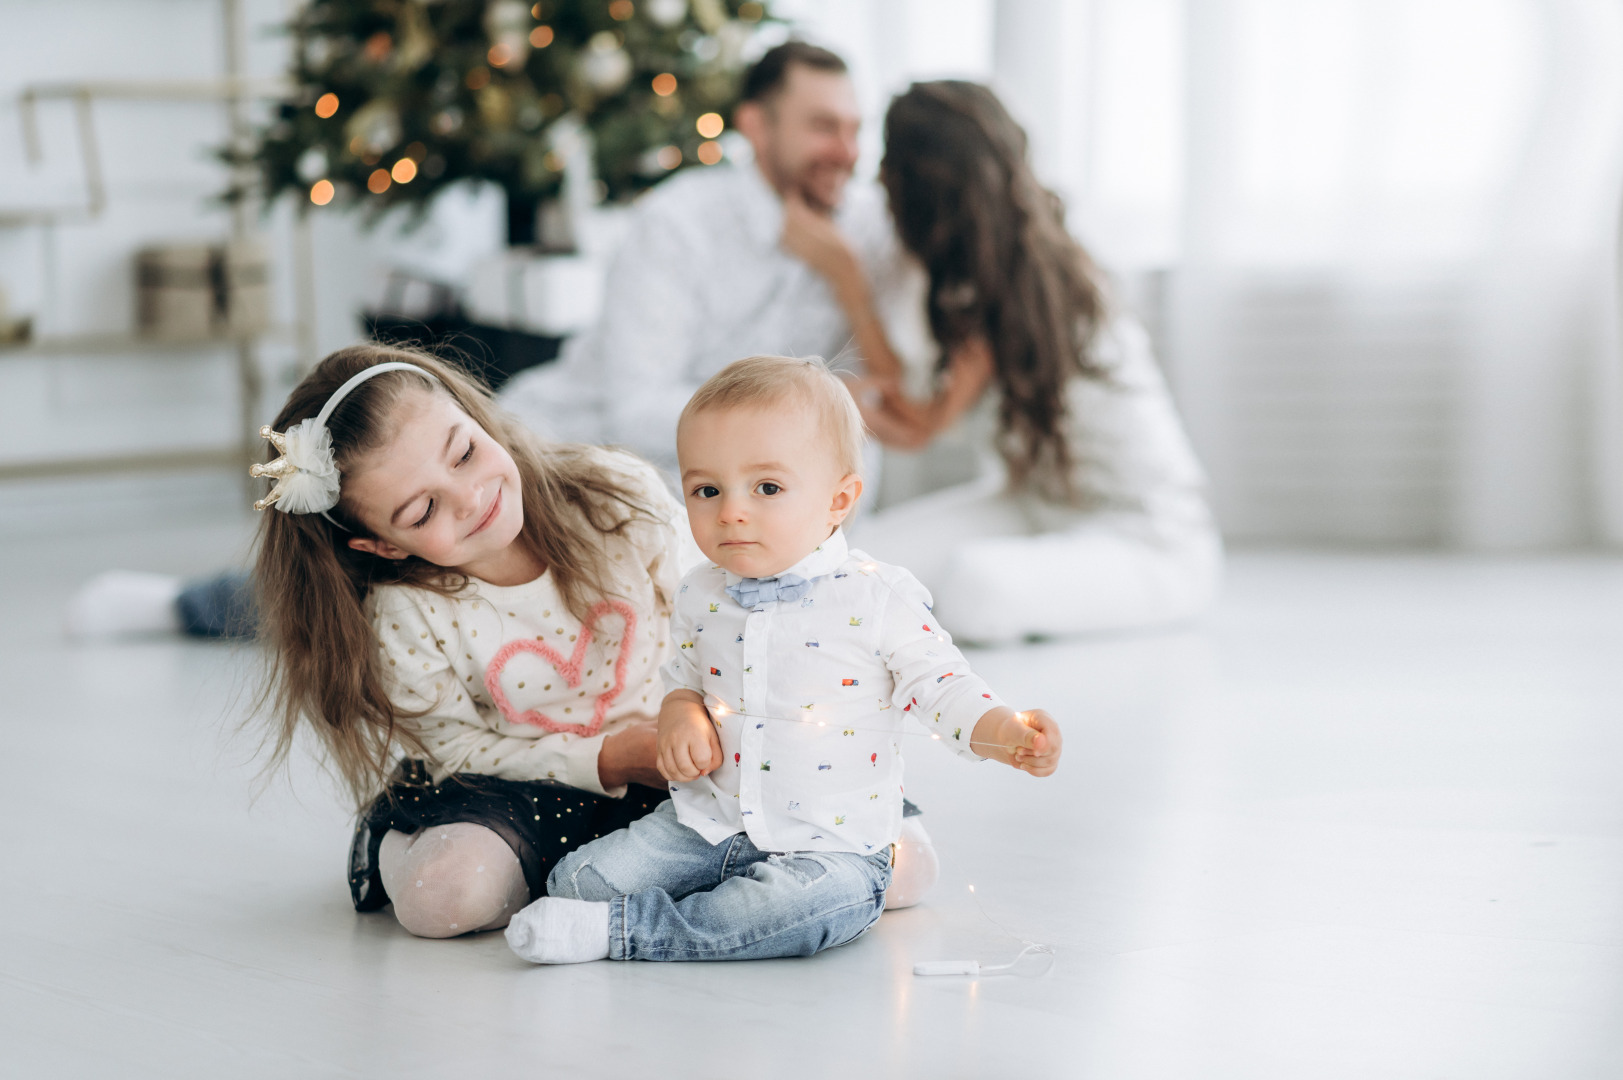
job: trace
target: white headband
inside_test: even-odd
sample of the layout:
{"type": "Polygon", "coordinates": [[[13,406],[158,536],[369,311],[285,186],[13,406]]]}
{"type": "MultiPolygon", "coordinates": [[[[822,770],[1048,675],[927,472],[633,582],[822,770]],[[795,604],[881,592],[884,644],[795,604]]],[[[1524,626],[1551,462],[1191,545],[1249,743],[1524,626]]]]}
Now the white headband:
{"type": "Polygon", "coordinates": [[[270,441],[282,456],[268,464],[254,464],[249,469],[251,477],[271,477],[276,481],[269,495],[253,504],[260,511],[273,504],[283,512],[298,514],[319,513],[338,528],[345,528],[326,512],[339,502],[340,480],[327,423],[335,409],[350,392],[372,377],[390,371],[411,370],[438,382],[433,373],[411,363],[397,361],[378,364],[360,371],[345,382],[331,395],[316,417],[304,420],[279,434],[267,426],[260,427],[260,435],[270,441]]]}

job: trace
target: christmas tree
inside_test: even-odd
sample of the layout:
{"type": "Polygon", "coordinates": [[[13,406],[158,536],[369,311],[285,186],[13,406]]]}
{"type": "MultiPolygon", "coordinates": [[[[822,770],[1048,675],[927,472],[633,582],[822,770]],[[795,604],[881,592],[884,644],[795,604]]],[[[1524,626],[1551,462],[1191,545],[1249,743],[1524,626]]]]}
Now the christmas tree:
{"type": "Polygon", "coordinates": [[[267,201],[290,192],[315,205],[354,200],[376,214],[398,205],[424,206],[449,184],[468,179],[496,182],[508,193],[512,240],[528,242],[539,203],[560,191],[565,160],[551,137],[560,118],[573,117],[590,133],[601,196],[624,200],[687,164],[714,164],[724,157],[718,138],[736,101],[750,39],[770,17],[763,3],[748,0],[544,0],[529,6],[517,0],[311,0],[292,21],[294,95],[236,161],[252,165],[267,201]]]}

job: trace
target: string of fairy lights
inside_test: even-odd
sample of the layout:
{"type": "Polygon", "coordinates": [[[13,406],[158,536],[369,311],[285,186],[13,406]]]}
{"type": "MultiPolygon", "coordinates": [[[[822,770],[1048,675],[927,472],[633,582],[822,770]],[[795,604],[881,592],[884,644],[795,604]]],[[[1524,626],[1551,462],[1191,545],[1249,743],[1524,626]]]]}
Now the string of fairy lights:
{"type": "MultiPolygon", "coordinates": [[[[769,722],[785,723],[826,728],[829,722],[818,715],[816,702],[803,707],[802,715],[789,717],[754,713],[746,710],[742,704],[736,709],[714,694],[706,694],[704,705],[712,714],[733,715],[769,722]]],[[[933,741],[941,741],[942,737],[938,732],[907,730],[902,722],[876,727],[842,721],[839,726],[844,733],[860,732],[929,738],[933,741]]],[[[870,559],[859,563],[855,569],[861,575],[882,585],[891,596],[905,605],[917,602],[901,595],[878,571],[878,564],[870,559]]],[[[1023,747],[1010,744],[993,743],[974,739],[972,731],[968,744],[1013,753],[1023,747]]],[[[944,644],[950,644],[947,635],[939,627],[925,631],[944,644]]],[[[1023,723],[1028,723],[1032,710],[1015,711],[1015,716],[1023,723]]],[[[934,621],[933,611],[926,605],[920,605],[930,621],[934,621]]],[[[895,706],[884,706],[882,711],[887,711],[895,706]]]]}
{"type": "MultiPolygon", "coordinates": [[[[732,708],[714,694],[706,694],[704,703],[707,710],[718,717],[736,716],[742,718],[820,728],[829,727],[828,721],[811,717],[788,717],[762,714],[732,708]]],[[[937,732],[907,730],[905,726],[873,727],[841,721],[839,727],[842,733],[854,733],[858,732],[891,735],[902,737],[926,737],[933,741],[942,741],[942,736],[937,732]]],[[[1011,753],[1023,748],[1014,744],[995,743],[971,738],[965,741],[969,746],[1002,750],[1011,753]]],[[[1014,715],[1024,723],[1028,718],[1029,712],[1017,711],[1014,715]]],[[[805,710],[815,715],[815,706],[805,710]]]]}

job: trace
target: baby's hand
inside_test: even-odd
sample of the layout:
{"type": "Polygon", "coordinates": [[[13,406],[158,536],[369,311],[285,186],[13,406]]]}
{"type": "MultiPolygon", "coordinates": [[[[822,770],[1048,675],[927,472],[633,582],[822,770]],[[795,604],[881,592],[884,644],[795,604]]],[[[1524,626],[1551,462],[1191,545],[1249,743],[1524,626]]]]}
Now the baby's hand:
{"type": "Polygon", "coordinates": [[[1057,722],[1043,710],[1016,712],[1002,707],[987,712],[977,724],[973,735],[974,745],[980,753],[1038,777],[1050,776],[1056,770],[1062,751],[1062,736],[1057,722]]]}
{"type": "Polygon", "coordinates": [[[657,768],[668,781],[681,782],[692,781],[712,771],[721,764],[722,750],[714,725],[701,702],[694,697],[678,696],[679,692],[668,697],[662,706],[659,721],[657,768]]]}
{"type": "Polygon", "coordinates": [[[1056,770],[1062,753],[1062,734],[1056,721],[1043,710],[1030,710],[1014,714],[1008,724],[1011,736],[1005,744],[1013,747],[1011,765],[1038,777],[1049,776],[1056,770]]]}

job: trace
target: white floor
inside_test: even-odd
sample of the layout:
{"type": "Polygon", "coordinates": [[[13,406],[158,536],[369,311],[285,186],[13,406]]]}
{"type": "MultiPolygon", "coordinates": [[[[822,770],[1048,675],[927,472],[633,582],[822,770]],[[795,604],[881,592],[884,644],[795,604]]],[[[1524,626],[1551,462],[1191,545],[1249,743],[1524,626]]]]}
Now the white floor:
{"type": "Polygon", "coordinates": [[[599,964],[540,970],[513,959],[498,933],[447,941],[413,940],[386,915],[355,916],[343,880],[349,818],[309,762],[253,799],[253,734],[240,734],[255,657],[227,646],[160,640],[90,647],[66,644],[56,626],[62,601],[85,573],[109,565],[202,570],[242,551],[242,524],[0,540],[7,613],[0,626],[0,732],[10,768],[0,791],[0,1073],[14,1077],[368,1076],[769,1077],[1566,1078],[1623,1076],[1623,560],[1480,560],[1426,556],[1244,553],[1234,559],[1229,595],[1203,632],[980,653],[975,662],[1012,699],[1048,707],[1068,726],[1068,762],[1050,782],[962,763],[922,742],[910,759],[909,792],[923,805],[947,869],[922,907],[886,916],[867,938],[809,960],[708,965],[599,964]],[[1056,960],[1028,962],[1028,977],[915,979],[918,959],[1008,960],[1023,937],[1055,945],[1056,960]]]}

